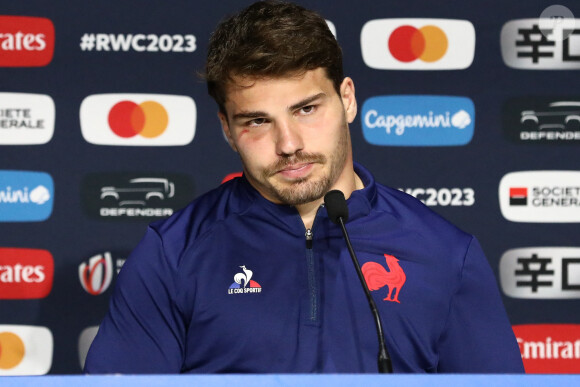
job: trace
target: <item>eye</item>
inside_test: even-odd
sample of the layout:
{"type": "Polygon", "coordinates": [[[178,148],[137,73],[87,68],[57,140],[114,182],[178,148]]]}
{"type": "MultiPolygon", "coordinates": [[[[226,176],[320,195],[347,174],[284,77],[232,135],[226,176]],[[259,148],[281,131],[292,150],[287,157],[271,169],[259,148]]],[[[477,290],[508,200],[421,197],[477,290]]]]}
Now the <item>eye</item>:
{"type": "Polygon", "coordinates": [[[299,110],[299,113],[305,115],[311,114],[316,110],[316,106],[314,105],[308,105],[303,107],[302,106],[299,110]]]}
{"type": "Polygon", "coordinates": [[[246,122],[246,126],[253,127],[257,127],[262,125],[266,123],[268,121],[264,118],[256,118],[246,122]]]}

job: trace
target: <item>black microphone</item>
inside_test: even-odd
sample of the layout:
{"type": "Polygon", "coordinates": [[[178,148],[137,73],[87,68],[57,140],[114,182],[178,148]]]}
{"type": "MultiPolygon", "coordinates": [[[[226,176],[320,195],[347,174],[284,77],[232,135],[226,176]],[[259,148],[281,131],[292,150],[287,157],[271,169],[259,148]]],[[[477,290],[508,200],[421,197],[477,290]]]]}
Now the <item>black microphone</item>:
{"type": "Polygon", "coordinates": [[[340,190],[331,190],[324,197],[324,201],[328,214],[330,220],[334,223],[341,226],[342,231],[348,249],[360,281],[364,290],[366,296],[372,313],[374,317],[379,342],[378,365],[379,373],[392,373],[392,363],[386,345],[382,328],[382,322],[375,303],[371,295],[363,275],[359,262],[353,249],[344,223],[348,220],[348,209],[344,195],[340,190]]]}

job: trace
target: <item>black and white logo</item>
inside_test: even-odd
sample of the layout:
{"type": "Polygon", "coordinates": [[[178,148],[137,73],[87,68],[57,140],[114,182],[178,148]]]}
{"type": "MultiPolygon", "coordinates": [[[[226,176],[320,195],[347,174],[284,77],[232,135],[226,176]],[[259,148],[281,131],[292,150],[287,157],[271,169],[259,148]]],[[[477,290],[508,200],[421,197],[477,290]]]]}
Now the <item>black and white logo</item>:
{"type": "Polygon", "coordinates": [[[505,137],[511,141],[521,143],[547,143],[551,144],[558,143],[580,143],[580,97],[578,98],[517,98],[509,100],[503,107],[502,124],[505,137]]]}
{"type": "Polygon", "coordinates": [[[510,297],[519,298],[552,299],[561,299],[580,298],[580,248],[574,247],[531,247],[507,250],[501,257],[499,270],[501,287],[504,293],[510,297]]]}
{"type": "Polygon", "coordinates": [[[186,205],[194,198],[194,190],[193,183],[188,176],[180,174],[142,173],[116,173],[106,174],[92,174],[85,177],[82,186],[82,193],[85,209],[89,216],[95,218],[115,220],[142,220],[149,221],[167,217],[186,205]]]}

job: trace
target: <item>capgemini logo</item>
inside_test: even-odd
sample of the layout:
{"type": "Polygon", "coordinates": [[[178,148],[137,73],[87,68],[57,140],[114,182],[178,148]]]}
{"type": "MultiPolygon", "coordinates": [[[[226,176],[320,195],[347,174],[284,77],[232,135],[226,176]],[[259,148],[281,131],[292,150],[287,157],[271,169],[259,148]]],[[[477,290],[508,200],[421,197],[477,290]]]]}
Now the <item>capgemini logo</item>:
{"type": "Polygon", "coordinates": [[[370,143],[375,145],[396,146],[461,146],[470,142],[474,132],[475,109],[472,101],[468,97],[450,96],[412,95],[394,95],[390,96],[378,96],[370,98],[364,102],[361,115],[364,138],[370,143]]]}
{"type": "Polygon", "coordinates": [[[0,202],[5,203],[33,203],[39,205],[46,203],[50,198],[50,191],[44,186],[40,185],[35,188],[29,192],[27,186],[22,189],[14,189],[10,186],[6,187],[4,190],[0,190],[0,202]]]}
{"type": "Polygon", "coordinates": [[[103,254],[99,254],[89,258],[88,262],[84,262],[79,265],[79,277],[81,284],[85,291],[92,295],[99,295],[106,291],[111,283],[113,272],[113,266],[112,257],[110,252],[106,252],[103,254]]]}
{"type": "Polygon", "coordinates": [[[49,217],[52,212],[54,197],[54,184],[50,175],[42,172],[24,171],[4,171],[0,170],[0,221],[4,222],[25,221],[44,221],[49,217]]]}

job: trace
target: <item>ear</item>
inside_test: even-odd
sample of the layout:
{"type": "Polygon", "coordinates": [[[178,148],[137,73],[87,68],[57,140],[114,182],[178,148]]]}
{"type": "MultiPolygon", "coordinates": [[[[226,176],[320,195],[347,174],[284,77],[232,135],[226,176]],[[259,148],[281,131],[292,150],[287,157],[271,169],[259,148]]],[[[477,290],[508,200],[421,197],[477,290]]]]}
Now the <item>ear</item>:
{"type": "Polygon", "coordinates": [[[355,96],[355,89],[353,80],[349,77],[345,77],[340,87],[340,96],[342,100],[345,111],[345,113],[348,123],[352,123],[357,113],[357,104],[355,96]]]}
{"type": "Polygon", "coordinates": [[[227,140],[231,148],[237,153],[237,149],[233,140],[227,118],[222,112],[218,112],[218,117],[220,121],[222,129],[224,136],[227,140]]]}

